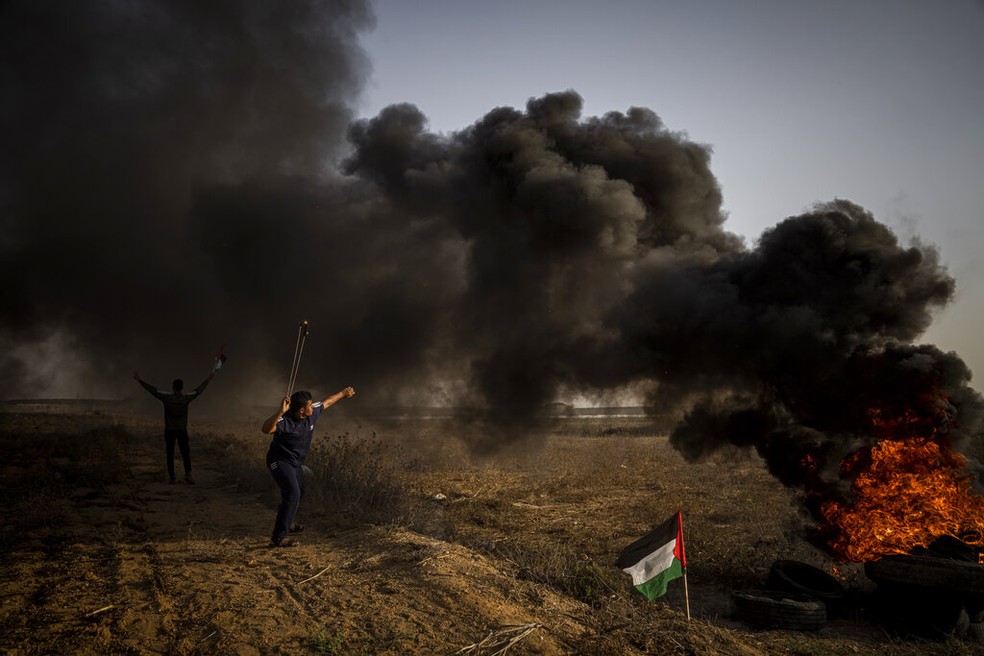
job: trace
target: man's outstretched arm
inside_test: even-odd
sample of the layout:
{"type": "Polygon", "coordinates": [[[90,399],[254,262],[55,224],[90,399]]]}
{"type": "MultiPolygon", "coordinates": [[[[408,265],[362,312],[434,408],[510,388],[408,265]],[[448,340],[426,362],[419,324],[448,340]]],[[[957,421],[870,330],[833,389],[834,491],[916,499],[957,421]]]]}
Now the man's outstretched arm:
{"type": "Polygon", "coordinates": [[[158,389],[140,378],[138,373],[134,371],[134,379],[145,389],[152,395],[156,398],[160,398],[160,393],[158,389]]]}
{"type": "Polygon", "coordinates": [[[347,387],[342,390],[334,394],[327,397],[321,401],[323,407],[327,408],[343,398],[349,398],[355,395],[355,391],[353,387],[347,387]]]}
{"type": "Polygon", "coordinates": [[[215,375],[214,370],[202,383],[193,390],[193,393],[197,396],[201,394],[215,375]]]}

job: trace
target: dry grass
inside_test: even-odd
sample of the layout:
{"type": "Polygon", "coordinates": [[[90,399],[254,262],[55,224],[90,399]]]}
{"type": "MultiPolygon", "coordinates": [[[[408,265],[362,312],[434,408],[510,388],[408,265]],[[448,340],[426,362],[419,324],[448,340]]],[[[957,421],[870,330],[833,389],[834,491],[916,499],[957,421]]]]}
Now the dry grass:
{"type": "MultiPolygon", "coordinates": [[[[306,460],[304,508],[306,513],[317,516],[340,513],[370,523],[405,522],[408,505],[404,497],[405,489],[399,473],[405,461],[397,449],[382,443],[373,432],[356,429],[335,434],[317,435],[306,460]]],[[[263,465],[270,438],[245,426],[236,431],[220,434],[213,432],[206,433],[203,440],[219,459],[221,469],[235,479],[241,491],[268,494],[273,498],[279,498],[279,493],[269,473],[263,465]]]]}
{"type": "Polygon", "coordinates": [[[56,428],[49,428],[49,418],[38,417],[36,421],[26,416],[19,424],[5,426],[0,432],[0,452],[6,453],[3,471],[3,501],[10,511],[3,535],[5,539],[11,539],[27,529],[52,529],[67,522],[74,504],[79,499],[97,496],[105,486],[120,482],[127,474],[126,451],[136,438],[126,427],[116,424],[90,429],[84,421],[74,426],[66,426],[64,422],[56,428]]]}

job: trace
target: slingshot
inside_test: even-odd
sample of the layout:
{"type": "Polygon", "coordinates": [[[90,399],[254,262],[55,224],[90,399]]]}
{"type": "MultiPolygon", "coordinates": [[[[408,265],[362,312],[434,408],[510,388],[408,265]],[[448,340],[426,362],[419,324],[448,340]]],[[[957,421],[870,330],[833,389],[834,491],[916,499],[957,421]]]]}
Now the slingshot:
{"type": "Polygon", "coordinates": [[[288,386],[285,396],[290,397],[295,384],[300,361],[305,339],[309,333],[307,320],[304,320],[299,323],[298,332],[294,355],[288,382],[288,386]]]}

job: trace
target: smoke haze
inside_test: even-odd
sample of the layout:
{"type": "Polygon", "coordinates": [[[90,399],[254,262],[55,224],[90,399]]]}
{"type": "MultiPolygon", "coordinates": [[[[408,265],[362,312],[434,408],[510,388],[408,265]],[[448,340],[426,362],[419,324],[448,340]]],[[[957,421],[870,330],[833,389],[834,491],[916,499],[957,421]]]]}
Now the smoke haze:
{"type": "Polygon", "coordinates": [[[179,375],[195,386],[221,343],[231,358],[208,396],[274,405],[284,389],[299,319],[312,322],[298,385],[325,394],[350,383],[366,405],[445,403],[471,409],[499,424],[526,425],[546,403],[576,395],[596,399],[626,389],[644,398],[653,412],[679,420],[671,440],[690,459],[702,458],[728,443],[755,447],[782,481],[820,491],[835,485],[839,457],[902,421],[910,433],[947,429],[959,446],[981,419],[981,397],[968,386],[971,373],[957,355],[915,342],[956,289],[933,247],[903,243],[868,211],[844,199],[821,203],[810,213],[783,219],[752,247],[727,230],[709,148],[665,127],[656,113],[642,107],[582,118],[582,99],[572,90],[531,99],[523,110],[499,107],[454,134],[433,133],[413,104],[390,105],[372,119],[353,121],[351,108],[370,69],[357,37],[374,23],[363,2],[256,2],[6,3],[0,12],[4,97],[0,195],[3,211],[3,339],[6,399],[45,395],[136,395],[132,369],[161,385],[179,375]]]}

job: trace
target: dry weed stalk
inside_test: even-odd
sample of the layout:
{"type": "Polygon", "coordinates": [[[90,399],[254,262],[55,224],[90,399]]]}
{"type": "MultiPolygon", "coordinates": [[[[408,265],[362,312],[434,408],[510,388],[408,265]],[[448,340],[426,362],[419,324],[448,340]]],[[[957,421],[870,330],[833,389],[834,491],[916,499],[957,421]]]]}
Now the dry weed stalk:
{"type": "Polygon", "coordinates": [[[330,566],[326,567],[316,574],[303,580],[297,582],[297,584],[301,584],[312,580],[319,577],[330,569],[330,566]]]}
{"type": "Polygon", "coordinates": [[[499,656],[504,654],[511,648],[543,625],[539,623],[532,623],[524,625],[506,625],[489,633],[484,639],[477,643],[464,647],[457,652],[458,654],[469,653],[483,653],[489,656],[499,656]]]}
{"type": "Polygon", "coordinates": [[[85,614],[85,617],[93,617],[104,612],[114,609],[117,605],[111,604],[98,609],[97,609],[85,614]]]}

